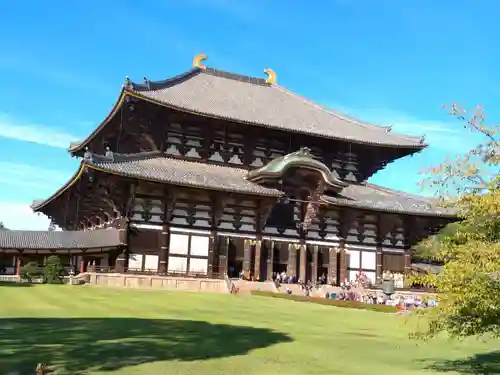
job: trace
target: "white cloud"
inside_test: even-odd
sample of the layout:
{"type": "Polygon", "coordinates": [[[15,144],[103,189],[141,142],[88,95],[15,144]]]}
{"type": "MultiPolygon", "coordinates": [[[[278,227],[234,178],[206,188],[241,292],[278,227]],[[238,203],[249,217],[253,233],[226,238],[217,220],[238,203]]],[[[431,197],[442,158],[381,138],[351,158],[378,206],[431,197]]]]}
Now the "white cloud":
{"type": "Polygon", "coordinates": [[[0,195],[3,199],[0,203],[0,220],[8,229],[15,230],[46,230],[49,225],[49,220],[44,214],[37,214],[33,212],[30,206],[31,202],[35,199],[44,199],[51,195],[66,182],[71,177],[71,172],[67,172],[42,168],[31,165],[4,161],[0,161],[0,195]]]}
{"type": "Polygon", "coordinates": [[[0,201],[0,220],[8,229],[15,230],[47,230],[49,225],[50,221],[45,215],[34,213],[28,203],[6,202],[0,201]]]}
{"type": "Polygon", "coordinates": [[[68,70],[61,66],[54,66],[54,62],[50,61],[42,61],[36,56],[19,51],[17,55],[6,55],[0,56],[0,68],[20,72],[31,75],[46,81],[52,82],[69,87],[85,90],[103,93],[109,93],[116,92],[112,87],[81,72],[68,70]]]}
{"type": "Polygon", "coordinates": [[[16,120],[12,117],[5,114],[0,114],[0,137],[17,140],[35,143],[48,146],[60,148],[67,148],[71,142],[78,140],[78,137],[62,130],[38,124],[28,123],[23,123],[16,120]]]}
{"type": "Polygon", "coordinates": [[[44,188],[57,189],[71,177],[71,172],[41,168],[31,165],[19,163],[0,161],[0,169],[2,172],[0,175],[0,182],[3,186],[7,185],[36,187],[40,191],[46,190],[44,188]]]}

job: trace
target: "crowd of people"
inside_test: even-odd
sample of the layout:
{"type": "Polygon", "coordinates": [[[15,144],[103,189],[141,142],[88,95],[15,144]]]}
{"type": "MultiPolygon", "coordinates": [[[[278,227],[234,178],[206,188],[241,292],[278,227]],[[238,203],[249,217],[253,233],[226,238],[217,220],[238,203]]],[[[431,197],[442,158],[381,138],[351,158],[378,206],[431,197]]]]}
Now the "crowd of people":
{"type": "MultiPolygon", "coordinates": [[[[373,288],[372,281],[361,271],[353,281],[345,280],[339,285],[338,292],[325,292],[325,298],[329,298],[341,300],[348,300],[357,301],[369,304],[381,304],[393,306],[398,306],[405,310],[417,308],[423,308],[436,306],[439,302],[439,298],[435,297],[396,293],[391,295],[386,294],[379,291],[373,291],[367,292],[365,288],[373,288]]],[[[298,284],[302,293],[306,296],[311,296],[314,290],[320,290],[320,287],[327,284],[327,279],[325,275],[319,278],[315,284],[311,281],[305,282],[298,280],[295,275],[289,275],[284,272],[273,274],[273,279],[278,289],[282,284],[298,284]]],[[[383,273],[382,280],[394,280],[394,288],[402,288],[404,283],[404,275],[387,271],[383,273]]],[[[292,290],[287,287],[284,293],[292,294],[292,290]]]]}

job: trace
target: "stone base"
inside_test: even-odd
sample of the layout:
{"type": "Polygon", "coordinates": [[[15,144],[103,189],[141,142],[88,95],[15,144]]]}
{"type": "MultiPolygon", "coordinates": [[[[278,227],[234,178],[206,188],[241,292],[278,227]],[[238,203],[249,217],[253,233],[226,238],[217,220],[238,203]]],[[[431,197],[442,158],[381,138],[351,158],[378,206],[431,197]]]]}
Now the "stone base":
{"type": "Polygon", "coordinates": [[[225,281],[220,279],[199,279],[193,278],[171,277],[153,276],[145,275],[123,274],[88,273],[89,277],[89,284],[103,286],[109,286],[148,289],[176,290],[183,291],[208,292],[228,293],[229,292],[225,281]]]}

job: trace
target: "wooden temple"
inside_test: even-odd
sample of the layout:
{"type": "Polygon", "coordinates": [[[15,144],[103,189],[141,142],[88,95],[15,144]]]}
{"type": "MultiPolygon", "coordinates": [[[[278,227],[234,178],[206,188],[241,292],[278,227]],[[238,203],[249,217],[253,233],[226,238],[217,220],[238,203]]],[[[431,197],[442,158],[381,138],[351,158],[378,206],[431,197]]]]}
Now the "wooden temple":
{"type": "Polygon", "coordinates": [[[213,277],[242,275],[255,280],[271,279],[274,272],[286,272],[301,281],[315,280],[324,274],[332,284],[354,278],[362,271],[375,283],[386,270],[405,274],[411,272],[411,246],[457,218],[454,213],[435,206],[431,200],[369,183],[368,178],[395,160],[418,152],[426,147],[423,138],[393,133],[390,127],[376,126],[333,111],[280,86],[273,70],[265,69],[266,78],[244,76],[203,66],[204,55],[195,57],[192,69],[178,76],[160,81],[133,82],[127,78],[117,101],[108,116],[84,141],[70,145],[71,156],[82,158],[80,166],[72,178],[49,198],[32,204],[33,211],[45,214],[64,231],[56,235],[11,232],[9,241],[0,232],[0,249],[14,255],[13,266],[34,254],[46,252],[78,257],[82,272],[90,264],[117,272],[140,272],[213,277]],[[42,236],[57,236],[52,244],[42,236]]]}

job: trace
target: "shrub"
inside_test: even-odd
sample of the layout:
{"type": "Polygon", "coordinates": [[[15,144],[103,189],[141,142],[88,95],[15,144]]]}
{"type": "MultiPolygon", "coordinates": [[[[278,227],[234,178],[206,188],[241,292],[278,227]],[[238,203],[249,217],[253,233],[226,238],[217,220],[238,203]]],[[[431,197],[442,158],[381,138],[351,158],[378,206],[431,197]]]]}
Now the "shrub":
{"type": "Polygon", "coordinates": [[[38,269],[38,265],[37,262],[31,261],[25,265],[21,267],[20,272],[20,278],[29,282],[32,282],[33,278],[38,277],[41,275],[38,269]]]}
{"type": "Polygon", "coordinates": [[[300,302],[307,302],[338,307],[358,309],[374,311],[388,313],[394,313],[398,312],[398,308],[394,306],[383,305],[373,304],[368,304],[357,301],[328,299],[319,297],[310,297],[298,295],[290,295],[282,293],[277,293],[262,291],[251,291],[251,294],[254,295],[274,298],[278,298],[290,300],[300,302]]]}
{"type": "Polygon", "coordinates": [[[51,255],[53,256],[48,257],[45,264],[44,269],[44,282],[50,284],[62,284],[62,278],[63,268],[60,261],[59,257],[55,255],[51,255]]]}

